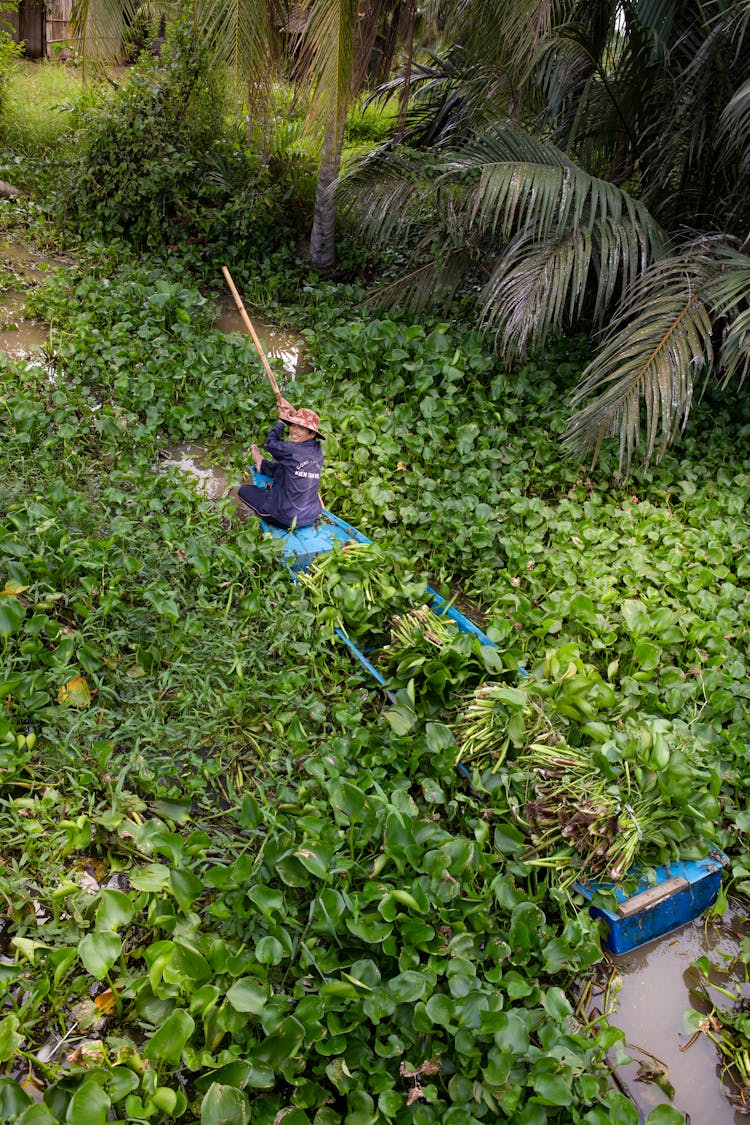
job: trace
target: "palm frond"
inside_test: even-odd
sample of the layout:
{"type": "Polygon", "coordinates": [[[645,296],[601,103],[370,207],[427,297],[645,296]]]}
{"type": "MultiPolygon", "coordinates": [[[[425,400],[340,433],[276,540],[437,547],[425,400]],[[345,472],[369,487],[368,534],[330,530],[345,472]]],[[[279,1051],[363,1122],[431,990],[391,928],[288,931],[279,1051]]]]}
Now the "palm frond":
{"type": "Polygon", "coordinates": [[[420,229],[426,225],[434,228],[437,215],[434,202],[435,190],[434,180],[425,175],[424,160],[414,155],[383,150],[353,161],[338,183],[337,200],[343,212],[355,214],[361,229],[373,246],[397,245],[409,239],[414,229],[420,229]]]}
{"type": "Polygon", "coordinates": [[[266,82],[273,67],[274,45],[278,38],[278,29],[281,16],[277,5],[256,0],[193,0],[193,26],[197,41],[212,44],[217,55],[231,66],[244,78],[254,82],[266,82]]]}
{"type": "Polygon", "coordinates": [[[591,262],[592,248],[591,231],[581,228],[542,243],[527,235],[519,235],[510,245],[483,291],[480,326],[485,331],[493,332],[503,354],[516,353],[523,354],[528,348],[541,344],[553,325],[560,325],[574,318],[580,310],[591,262]]]}
{"type": "Polygon", "coordinates": [[[73,7],[71,21],[74,42],[80,55],[85,61],[98,65],[111,65],[121,60],[124,36],[128,23],[134,20],[138,5],[136,0],[77,0],[73,7]]]}
{"type": "Polygon", "coordinates": [[[558,231],[585,225],[591,232],[596,224],[622,224],[623,238],[631,230],[628,260],[639,258],[642,262],[663,252],[666,237],[646,208],[619,187],[592,175],[575,166],[561,150],[508,126],[500,126],[491,132],[487,131],[456,155],[445,158],[435,166],[443,180],[473,181],[473,186],[465,192],[466,222],[484,233],[509,238],[515,230],[532,228],[539,241],[545,242],[558,231]]]}
{"type": "Polygon", "coordinates": [[[426,6],[427,15],[438,27],[449,29],[452,40],[464,43],[475,57],[495,58],[507,52],[509,43],[513,45],[513,54],[520,65],[526,66],[528,59],[534,55],[541,41],[557,26],[570,18],[576,6],[575,0],[469,0],[431,0],[426,6]]]}
{"type": "MultiPolygon", "coordinates": [[[[514,93],[511,77],[505,68],[488,66],[472,60],[461,46],[454,46],[442,57],[426,51],[423,58],[413,61],[408,75],[409,99],[401,140],[408,145],[421,148],[446,144],[471,134],[483,123],[510,116],[514,93]]],[[[396,93],[403,93],[406,75],[400,74],[379,86],[367,99],[367,103],[384,102],[396,93]]]]}
{"type": "Polygon", "coordinates": [[[729,326],[723,338],[720,349],[719,360],[722,371],[722,385],[725,386],[737,376],[741,385],[750,373],[750,309],[746,309],[735,317],[729,326]]]}
{"type": "Polygon", "coordinates": [[[750,78],[733,94],[723,111],[721,117],[721,129],[724,137],[732,148],[740,152],[743,166],[746,174],[750,167],[750,78]]]}
{"type": "Polygon", "coordinates": [[[523,352],[542,343],[552,327],[563,328],[575,322],[582,314],[589,295],[594,290],[592,320],[600,325],[617,296],[628,289],[649,261],[649,244],[644,231],[608,217],[593,224],[565,225],[544,240],[539,239],[534,230],[526,230],[514,238],[502,256],[481,296],[481,328],[493,332],[504,355],[523,352]]]}
{"type": "Polygon", "coordinates": [[[439,256],[423,261],[408,273],[385,286],[370,292],[363,304],[372,304],[381,309],[396,308],[414,315],[418,315],[437,301],[447,302],[453,297],[465,278],[467,272],[474,264],[473,257],[462,247],[444,249],[439,256]]]}
{"type": "Polygon", "coordinates": [[[604,438],[617,433],[620,437],[620,468],[627,468],[643,438],[643,456],[648,463],[655,451],[660,455],[685,425],[690,412],[697,377],[705,379],[714,366],[713,321],[706,299],[719,268],[710,255],[684,254],[654,263],[631,289],[607,333],[602,349],[585,371],[571,401],[575,413],[564,436],[565,443],[592,453],[595,461],[604,438]]]}
{"type": "Polygon", "coordinates": [[[714,248],[718,269],[707,290],[707,296],[714,318],[723,329],[718,364],[722,374],[722,384],[725,388],[737,376],[741,384],[750,372],[750,256],[718,242],[714,248]]]}
{"type": "Polygon", "coordinates": [[[310,121],[312,127],[330,128],[332,122],[337,129],[343,128],[345,111],[352,95],[355,78],[355,48],[359,6],[356,0],[304,0],[300,7],[305,17],[300,46],[300,71],[312,87],[314,94],[311,104],[310,121]]]}

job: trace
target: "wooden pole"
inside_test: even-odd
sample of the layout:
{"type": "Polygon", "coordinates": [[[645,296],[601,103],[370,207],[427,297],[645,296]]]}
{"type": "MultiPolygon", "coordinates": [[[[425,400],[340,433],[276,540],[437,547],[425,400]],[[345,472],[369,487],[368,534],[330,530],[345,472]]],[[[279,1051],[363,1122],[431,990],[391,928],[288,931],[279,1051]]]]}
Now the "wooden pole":
{"type": "Polygon", "coordinates": [[[222,266],[222,271],[240,313],[247,327],[262,363],[271,386],[278,402],[282,397],[275,376],[266,357],[255,329],[245,309],[240,296],[235,286],[230,273],[226,266],[222,266]]]}

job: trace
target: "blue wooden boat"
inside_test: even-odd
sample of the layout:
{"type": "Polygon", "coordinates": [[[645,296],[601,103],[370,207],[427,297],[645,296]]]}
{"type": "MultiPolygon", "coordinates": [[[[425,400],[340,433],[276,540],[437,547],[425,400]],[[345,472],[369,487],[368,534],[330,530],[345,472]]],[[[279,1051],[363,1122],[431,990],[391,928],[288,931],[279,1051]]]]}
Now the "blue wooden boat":
{"type": "MultiPolygon", "coordinates": [[[[308,568],[317,556],[331,550],[339,543],[352,542],[367,544],[373,542],[360,531],[328,510],[324,510],[314,525],[292,530],[284,529],[261,518],[261,523],[264,530],[279,540],[281,545],[280,556],[293,575],[308,568]]],[[[476,636],[483,645],[495,647],[494,642],[472,621],[459,611],[436,591],[428,586],[427,591],[429,607],[440,616],[445,616],[453,620],[460,631],[476,636]]],[[[393,702],[392,696],[385,686],[385,680],[366,655],[342,629],[336,627],[336,633],[349,649],[353,655],[376,681],[393,702]]],[[[270,487],[272,479],[252,469],[253,482],[260,487],[270,487]]]]}
{"type": "Polygon", "coordinates": [[[696,918],[713,905],[719,894],[723,869],[730,861],[722,850],[713,846],[705,858],[695,861],[675,861],[655,869],[649,878],[644,872],[634,891],[627,897],[620,885],[606,881],[576,882],[573,886],[589,903],[590,914],[604,921],[602,944],[613,954],[627,953],[655,939],[670,933],[696,918]],[[616,909],[612,910],[595,905],[591,902],[597,890],[605,890],[614,894],[617,901],[616,909]]]}
{"type": "MultiPolygon", "coordinates": [[[[728,862],[728,857],[714,847],[703,861],[678,863],[658,868],[647,880],[646,875],[628,898],[619,884],[577,882],[574,887],[588,903],[592,916],[601,918],[605,922],[602,944],[612,953],[628,952],[670,932],[697,917],[712,905],[717,898],[721,880],[721,870],[728,862]],[[617,899],[617,911],[608,911],[590,903],[597,889],[612,891],[617,899]]],[[[317,556],[333,549],[337,543],[354,542],[366,544],[373,542],[360,531],[327,509],[314,525],[288,531],[261,519],[263,529],[280,541],[280,557],[293,574],[308,568],[317,556]]],[[[428,603],[433,611],[454,621],[460,631],[475,635],[483,645],[494,646],[494,642],[474,623],[428,585],[428,603]]],[[[337,628],[336,633],[357,660],[375,680],[391,702],[396,702],[381,674],[366,655],[342,629],[337,628]]],[[[254,484],[270,487],[271,479],[253,470],[254,484]]],[[[472,774],[459,762],[457,769],[469,781],[472,774]]],[[[519,674],[526,675],[525,670],[519,667],[519,674]]]]}

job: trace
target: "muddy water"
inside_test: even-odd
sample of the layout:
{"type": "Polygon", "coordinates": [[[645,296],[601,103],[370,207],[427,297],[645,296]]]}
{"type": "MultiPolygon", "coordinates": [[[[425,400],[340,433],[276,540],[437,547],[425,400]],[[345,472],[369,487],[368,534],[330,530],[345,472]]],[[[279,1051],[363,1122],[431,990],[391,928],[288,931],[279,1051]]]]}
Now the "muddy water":
{"type": "MultiPolygon", "coordinates": [[[[740,1125],[748,1120],[731,1101],[737,1089],[722,1079],[722,1064],[714,1043],[702,1033],[688,1046],[693,1035],[684,1018],[691,1007],[705,1014],[711,1009],[695,990],[701,977],[690,965],[704,954],[717,969],[716,982],[722,981],[721,971],[738,955],[741,939],[750,932],[744,910],[734,903],[724,917],[713,923],[699,919],[680,930],[628,954],[615,956],[611,959],[621,984],[609,1022],[626,1032],[627,1052],[634,1062],[617,1069],[617,1075],[644,1116],[656,1106],[665,1102],[679,1111],[691,1125],[740,1125]]],[[[728,1007],[731,1002],[711,989],[711,1001],[728,1007]]]]}
{"type": "Polygon", "coordinates": [[[229,488],[229,478],[226,470],[211,463],[210,456],[204,447],[196,443],[186,442],[169,448],[160,464],[164,467],[175,468],[190,476],[195,483],[197,491],[209,499],[216,500],[226,496],[229,488]]]}
{"type": "Polygon", "coordinates": [[[0,351],[12,359],[31,359],[38,357],[48,340],[49,330],[48,326],[25,316],[25,301],[22,295],[14,292],[0,293],[0,351]]]}
{"type": "Polygon", "coordinates": [[[2,284],[9,287],[0,290],[0,351],[12,359],[38,361],[48,339],[49,327],[26,315],[23,288],[40,282],[50,271],[66,264],[66,260],[58,256],[45,254],[22,242],[0,239],[0,270],[2,274],[2,284]]]}
{"type": "MultiPolygon", "coordinates": [[[[279,328],[253,311],[248,309],[253,324],[264,351],[269,359],[279,359],[286,374],[293,380],[301,371],[301,356],[304,340],[300,335],[279,328]]],[[[216,328],[228,334],[237,332],[250,336],[245,324],[231,297],[221,305],[221,312],[215,324],[216,328]]]]}

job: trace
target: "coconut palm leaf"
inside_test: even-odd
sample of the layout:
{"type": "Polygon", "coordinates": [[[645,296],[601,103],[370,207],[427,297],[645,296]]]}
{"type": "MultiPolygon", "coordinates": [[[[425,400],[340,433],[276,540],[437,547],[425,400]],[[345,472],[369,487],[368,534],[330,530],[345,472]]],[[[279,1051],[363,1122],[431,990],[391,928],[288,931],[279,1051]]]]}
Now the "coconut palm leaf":
{"type": "Polygon", "coordinates": [[[707,296],[714,317],[722,329],[718,363],[724,388],[737,377],[741,385],[750,371],[750,256],[722,243],[716,242],[713,249],[717,259],[718,271],[708,287],[707,296]]]}
{"type": "MultiPolygon", "coordinates": [[[[476,128],[476,123],[510,115],[513,99],[512,83],[506,70],[481,64],[471,60],[459,44],[441,56],[425,50],[423,58],[413,61],[409,73],[409,101],[403,124],[403,134],[399,139],[409,146],[425,148],[447,144],[455,135],[466,136],[476,128]]],[[[368,98],[366,104],[387,102],[394,94],[403,92],[406,80],[405,74],[401,74],[380,85],[368,98]]]]}
{"type": "Polygon", "coordinates": [[[343,212],[350,212],[374,246],[385,246],[409,239],[415,229],[421,232],[426,226],[437,231],[439,208],[436,204],[434,176],[430,179],[423,159],[411,153],[382,150],[352,162],[339,182],[337,196],[343,212]]]}
{"type": "Polygon", "coordinates": [[[77,0],[73,7],[71,21],[74,42],[84,62],[90,61],[95,65],[111,65],[121,58],[123,39],[128,26],[135,18],[139,6],[136,0],[77,0]]]}
{"type": "Polygon", "coordinates": [[[624,239],[630,234],[629,259],[643,258],[644,246],[647,259],[663,251],[665,235],[646,208],[617,186],[592,175],[577,167],[562,151],[551,144],[539,141],[518,129],[502,125],[487,131],[452,157],[448,155],[435,165],[442,179],[473,180],[474,187],[466,194],[466,218],[468,224],[475,225],[483,232],[508,237],[516,230],[532,227],[540,241],[546,241],[556,231],[586,224],[591,231],[595,224],[611,221],[622,226],[624,239]]]}
{"type": "Polygon", "coordinates": [[[519,235],[511,244],[482,292],[481,327],[494,333],[503,354],[522,353],[543,340],[553,325],[563,325],[580,312],[592,255],[592,234],[586,227],[566,232],[562,236],[541,242],[528,235],[519,235]]]}
{"type": "MultiPolygon", "coordinates": [[[[475,264],[475,258],[463,247],[442,247],[439,256],[432,255],[408,273],[385,286],[370,293],[363,304],[374,304],[381,309],[395,308],[416,315],[437,302],[447,302],[453,297],[475,264]]],[[[432,249],[431,240],[425,240],[423,247],[425,253],[432,249]]]]}
{"type": "Polygon", "coordinates": [[[229,63],[243,77],[252,81],[267,83],[274,66],[276,47],[285,17],[284,12],[286,5],[268,1],[261,3],[256,0],[193,0],[192,18],[197,41],[212,44],[218,57],[229,63]]]}
{"type": "Polygon", "coordinates": [[[300,7],[304,24],[299,53],[299,71],[313,87],[314,95],[311,104],[311,124],[322,129],[330,127],[332,122],[337,129],[342,129],[345,115],[355,84],[355,53],[358,22],[358,5],[355,0],[304,0],[300,7]]]}
{"type": "Polygon", "coordinates": [[[497,63],[499,56],[509,63],[515,60],[517,68],[526,68],[544,39],[557,26],[568,21],[576,7],[575,0],[478,0],[429,0],[425,7],[427,19],[440,29],[449,29],[453,41],[462,43],[474,57],[497,63]],[[512,52],[507,49],[512,44],[512,52]]]}
{"type": "Polygon", "coordinates": [[[481,327],[494,333],[503,354],[521,353],[542,343],[551,329],[569,326],[582,316],[590,295],[594,293],[591,318],[600,325],[616,297],[628,288],[648,263],[649,247],[647,234],[640,230],[640,246],[634,228],[608,217],[590,224],[566,225],[542,242],[533,230],[525,230],[511,241],[481,295],[481,327]]]}
{"type": "Polygon", "coordinates": [[[746,174],[750,168],[750,78],[734,94],[725,107],[722,114],[721,123],[722,133],[731,147],[740,152],[743,167],[746,174]]]}
{"type": "Polygon", "coordinates": [[[627,469],[635,450],[642,447],[645,461],[661,454],[686,424],[693,401],[696,379],[704,380],[714,367],[713,334],[714,325],[709,304],[719,267],[710,253],[683,253],[652,264],[631,289],[607,333],[599,353],[585,371],[571,402],[575,412],[566,432],[564,441],[597,457],[604,437],[614,434],[620,435],[620,467],[627,469]]]}
{"type": "Polygon", "coordinates": [[[723,373],[723,385],[726,385],[737,376],[741,385],[750,373],[750,309],[746,309],[737,315],[729,326],[722,341],[719,358],[720,366],[723,373]]]}

